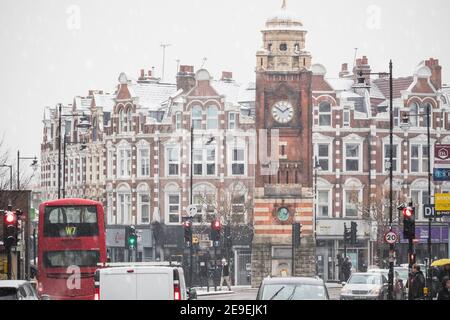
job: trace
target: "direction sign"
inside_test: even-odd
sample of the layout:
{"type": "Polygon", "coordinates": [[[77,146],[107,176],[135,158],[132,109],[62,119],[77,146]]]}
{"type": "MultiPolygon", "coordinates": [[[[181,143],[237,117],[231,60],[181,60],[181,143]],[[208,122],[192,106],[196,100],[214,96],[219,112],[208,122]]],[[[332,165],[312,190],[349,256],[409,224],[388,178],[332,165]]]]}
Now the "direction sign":
{"type": "Polygon", "coordinates": [[[197,206],[192,204],[193,205],[189,205],[186,209],[187,214],[191,217],[197,214],[197,206]]]}
{"type": "Polygon", "coordinates": [[[433,173],[433,177],[434,181],[450,181],[450,168],[434,168],[433,173]]]}
{"type": "Polygon", "coordinates": [[[435,196],[435,210],[438,211],[450,211],[450,194],[440,194],[436,193],[435,196]]]}
{"type": "Polygon", "coordinates": [[[392,231],[388,231],[384,236],[384,239],[386,243],[390,244],[394,244],[398,241],[398,237],[396,233],[392,231]]]}
{"type": "Polygon", "coordinates": [[[435,208],[434,204],[429,204],[431,205],[426,204],[422,207],[424,207],[424,217],[426,218],[430,218],[435,216],[435,208]]]}

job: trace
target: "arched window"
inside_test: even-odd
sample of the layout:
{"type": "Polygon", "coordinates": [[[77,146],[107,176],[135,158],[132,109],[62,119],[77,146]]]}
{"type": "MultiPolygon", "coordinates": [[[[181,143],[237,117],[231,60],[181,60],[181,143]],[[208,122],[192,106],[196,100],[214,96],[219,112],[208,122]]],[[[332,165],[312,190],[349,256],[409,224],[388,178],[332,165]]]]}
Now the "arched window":
{"type": "Polygon", "coordinates": [[[215,106],[209,106],[207,110],[207,129],[218,129],[218,108],[215,106]]]}
{"type": "Polygon", "coordinates": [[[176,130],[180,130],[182,127],[182,114],[181,112],[177,112],[175,116],[175,118],[176,130]]]}
{"type": "Polygon", "coordinates": [[[131,224],[131,190],[128,184],[122,183],[117,189],[117,224],[131,224]]]}
{"type": "Polygon", "coordinates": [[[321,102],[319,105],[319,126],[331,126],[331,106],[329,102],[321,102]]]}
{"type": "Polygon", "coordinates": [[[192,109],[191,120],[192,118],[192,127],[195,129],[201,129],[202,115],[202,110],[201,106],[194,106],[192,109]]]}
{"type": "Polygon", "coordinates": [[[128,109],[127,116],[127,130],[128,132],[132,131],[132,120],[131,109],[128,109]]]}
{"type": "Polygon", "coordinates": [[[124,131],[125,117],[124,111],[123,109],[119,111],[119,133],[123,132],[124,131]]]}
{"type": "Polygon", "coordinates": [[[419,122],[418,120],[419,114],[419,106],[416,102],[412,102],[414,103],[410,104],[409,118],[410,124],[413,127],[417,127],[419,122]]]}

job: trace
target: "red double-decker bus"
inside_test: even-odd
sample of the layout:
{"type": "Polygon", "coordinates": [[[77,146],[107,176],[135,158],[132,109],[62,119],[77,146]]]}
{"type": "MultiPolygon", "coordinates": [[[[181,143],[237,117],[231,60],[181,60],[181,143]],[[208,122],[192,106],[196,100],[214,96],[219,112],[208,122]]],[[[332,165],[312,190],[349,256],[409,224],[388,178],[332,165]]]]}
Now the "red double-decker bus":
{"type": "Polygon", "coordinates": [[[39,205],[38,246],[38,290],[41,295],[47,295],[56,300],[65,299],[94,299],[95,295],[94,280],[94,275],[98,263],[106,263],[106,243],[103,205],[99,202],[83,199],[59,199],[61,200],[48,201],[39,205]]]}

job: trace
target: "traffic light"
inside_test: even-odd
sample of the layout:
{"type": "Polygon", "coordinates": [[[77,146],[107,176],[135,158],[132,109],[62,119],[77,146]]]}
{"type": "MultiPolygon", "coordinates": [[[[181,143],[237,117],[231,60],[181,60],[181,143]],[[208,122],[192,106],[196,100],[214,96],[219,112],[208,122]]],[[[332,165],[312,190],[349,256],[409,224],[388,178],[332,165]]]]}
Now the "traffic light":
{"type": "Polygon", "coordinates": [[[300,247],[301,239],[301,224],[299,223],[294,223],[292,226],[292,237],[293,235],[292,243],[295,249],[300,247]]]}
{"type": "Polygon", "coordinates": [[[231,230],[231,226],[230,225],[226,225],[224,228],[224,236],[225,246],[228,248],[232,248],[231,230]]]}
{"type": "Polygon", "coordinates": [[[351,223],[350,236],[350,240],[352,244],[356,244],[357,242],[357,223],[352,221],[351,223]]]}
{"type": "Polygon", "coordinates": [[[17,245],[18,237],[18,218],[16,213],[12,211],[8,210],[9,211],[4,211],[3,222],[3,242],[5,247],[9,249],[10,248],[17,245]]]}
{"type": "Polygon", "coordinates": [[[126,234],[125,238],[126,242],[125,245],[127,249],[135,249],[137,246],[137,237],[136,230],[134,226],[127,226],[126,230],[126,234]]]}
{"type": "Polygon", "coordinates": [[[192,224],[191,220],[186,220],[183,222],[184,234],[184,240],[186,245],[189,246],[191,245],[192,241],[192,224]]]}
{"type": "Polygon", "coordinates": [[[211,222],[211,240],[217,242],[215,241],[220,241],[221,224],[220,220],[216,219],[211,222]]]}
{"type": "Polygon", "coordinates": [[[404,238],[410,240],[415,239],[415,208],[411,206],[409,206],[404,208],[402,212],[403,214],[403,232],[404,238]]]}
{"type": "Polygon", "coordinates": [[[344,225],[344,241],[346,242],[350,242],[351,238],[351,231],[348,227],[347,229],[345,222],[344,225]]]}
{"type": "Polygon", "coordinates": [[[414,253],[409,253],[408,257],[408,261],[410,265],[414,265],[416,262],[416,254],[414,253]]]}

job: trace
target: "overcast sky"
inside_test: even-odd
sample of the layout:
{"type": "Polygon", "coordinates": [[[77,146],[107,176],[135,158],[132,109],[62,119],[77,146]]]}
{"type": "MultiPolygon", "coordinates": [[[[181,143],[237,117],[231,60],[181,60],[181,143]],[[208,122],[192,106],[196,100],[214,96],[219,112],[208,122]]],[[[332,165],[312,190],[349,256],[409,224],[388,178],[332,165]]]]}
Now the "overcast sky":
{"type": "MultiPolygon", "coordinates": [[[[87,94],[89,89],[101,89],[112,92],[122,71],[136,78],[141,68],[148,69],[155,67],[157,76],[161,76],[162,56],[161,43],[171,44],[166,51],[165,81],[174,81],[178,58],[181,64],[194,65],[196,70],[203,65],[203,58],[207,59],[204,66],[218,79],[222,70],[232,71],[235,79],[240,82],[254,81],[255,54],[262,42],[260,31],[267,17],[279,9],[283,0],[129,0],[125,1],[103,0],[0,0],[0,94],[1,98],[0,135],[5,134],[5,142],[14,155],[19,149],[24,156],[40,156],[43,111],[45,106],[54,106],[57,102],[71,103],[74,96],[87,94]]],[[[394,59],[394,76],[409,76],[419,62],[430,57],[438,58],[443,68],[443,82],[450,84],[450,61],[449,20],[450,4],[449,0],[371,0],[287,0],[288,9],[300,17],[308,31],[306,48],[313,55],[313,63],[321,63],[327,68],[329,77],[336,77],[342,63],[347,62],[352,65],[355,51],[358,47],[358,56],[367,55],[373,71],[387,71],[389,59],[394,59]]]]}

